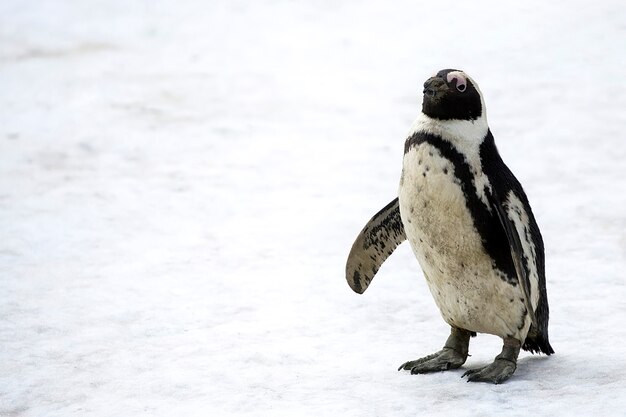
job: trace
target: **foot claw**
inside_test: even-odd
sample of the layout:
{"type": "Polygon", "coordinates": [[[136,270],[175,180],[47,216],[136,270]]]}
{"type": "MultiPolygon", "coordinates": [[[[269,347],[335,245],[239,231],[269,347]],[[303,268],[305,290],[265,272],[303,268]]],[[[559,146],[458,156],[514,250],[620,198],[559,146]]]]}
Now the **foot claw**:
{"type": "Polygon", "coordinates": [[[417,366],[424,363],[437,357],[440,352],[437,353],[433,354],[432,354],[422,358],[412,361],[408,361],[399,367],[398,371],[403,370],[411,370],[417,366]]]}
{"type": "Polygon", "coordinates": [[[477,372],[479,370],[466,370],[468,371],[464,372],[462,376],[460,377],[463,378],[469,375],[473,375],[472,374],[477,372]]]}

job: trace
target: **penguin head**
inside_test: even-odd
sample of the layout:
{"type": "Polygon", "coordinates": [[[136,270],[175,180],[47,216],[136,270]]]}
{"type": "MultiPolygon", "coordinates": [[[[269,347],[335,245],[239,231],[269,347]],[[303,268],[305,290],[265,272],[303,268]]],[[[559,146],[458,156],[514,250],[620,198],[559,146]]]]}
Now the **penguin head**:
{"type": "Polygon", "coordinates": [[[453,69],[445,69],[440,71],[434,76],[428,79],[424,84],[422,110],[424,114],[432,118],[442,120],[475,120],[481,117],[484,111],[480,90],[473,80],[462,71],[453,69]]]}

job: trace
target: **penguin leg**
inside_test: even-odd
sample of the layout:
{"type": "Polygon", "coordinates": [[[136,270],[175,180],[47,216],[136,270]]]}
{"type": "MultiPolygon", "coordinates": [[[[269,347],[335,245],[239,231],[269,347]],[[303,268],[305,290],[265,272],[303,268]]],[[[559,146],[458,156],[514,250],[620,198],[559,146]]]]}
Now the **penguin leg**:
{"type": "Polygon", "coordinates": [[[515,372],[517,360],[520,350],[521,342],[515,338],[507,337],[504,341],[504,345],[502,351],[495,359],[493,363],[485,367],[473,370],[469,370],[462,375],[462,377],[468,376],[468,382],[488,382],[498,384],[505,381],[515,372]]]}
{"type": "Polygon", "coordinates": [[[442,350],[423,358],[412,361],[408,361],[399,367],[398,371],[403,370],[410,370],[412,374],[418,374],[441,371],[458,368],[464,364],[468,356],[469,343],[471,332],[463,329],[452,327],[451,332],[442,350]]]}

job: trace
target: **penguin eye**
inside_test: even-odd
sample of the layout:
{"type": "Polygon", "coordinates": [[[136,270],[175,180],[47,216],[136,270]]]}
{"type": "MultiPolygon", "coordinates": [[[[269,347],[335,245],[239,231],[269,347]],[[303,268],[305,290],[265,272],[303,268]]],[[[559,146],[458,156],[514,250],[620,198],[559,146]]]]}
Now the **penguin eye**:
{"type": "Polygon", "coordinates": [[[449,84],[455,82],[456,89],[460,92],[464,92],[467,88],[467,78],[463,72],[459,71],[450,71],[446,76],[446,80],[449,84]]]}

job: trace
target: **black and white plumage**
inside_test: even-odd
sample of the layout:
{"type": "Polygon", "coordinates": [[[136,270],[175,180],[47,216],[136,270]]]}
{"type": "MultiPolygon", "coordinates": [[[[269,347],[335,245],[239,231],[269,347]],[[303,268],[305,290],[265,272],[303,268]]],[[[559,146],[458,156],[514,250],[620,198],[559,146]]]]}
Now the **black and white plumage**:
{"type": "Polygon", "coordinates": [[[476,83],[462,71],[448,69],[439,72],[425,82],[422,112],[412,126],[404,147],[403,167],[398,197],[372,218],[358,236],[351,250],[346,267],[347,280],[353,290],[361,294],[366,289],[383,262],[403,240],[408,239],[421,266],[431,292],[444,319],[451,327],[451,334],[442,350],[424,358],[405,363],[400,367],[415,373],[423,373],[460,367],[466,361],[470,334],[485,333],[500,336],[504,341],[503,351],[490,366],[466,372],[470,381],[503,382],[514,372],[520,347],[531,352],[554,353],[548,339],[548,306],[546,290],[543,241],[525,193],[519,182],[501,159],[487,123],[484,100],[476,83]]]}

